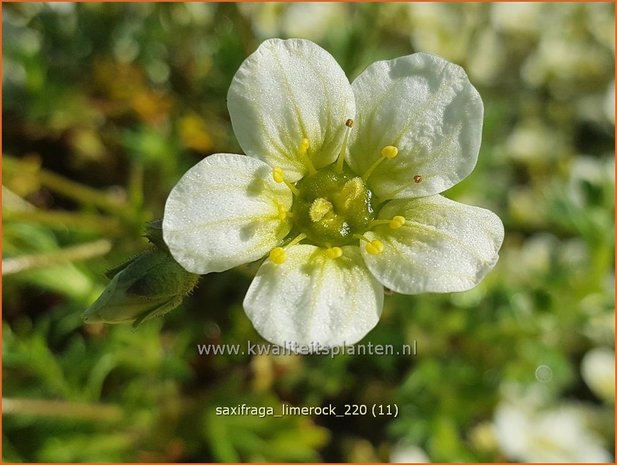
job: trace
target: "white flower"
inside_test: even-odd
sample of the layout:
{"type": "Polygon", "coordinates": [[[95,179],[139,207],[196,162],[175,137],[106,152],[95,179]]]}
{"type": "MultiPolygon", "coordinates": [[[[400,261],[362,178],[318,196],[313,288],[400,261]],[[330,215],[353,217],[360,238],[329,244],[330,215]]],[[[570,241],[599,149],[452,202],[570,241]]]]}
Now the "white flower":
{"type": "Polygon", "coordinates": [[[429,463],[430,461],[429,457],[423,449],[417,446],[401,441],[393,447],[390,453],[390,463],[429,463]]]}
{"type": "Polygon", "coordinates": [[[586,383],[597,396],[609,402],[614,403],[615,395],[615,356],[614,351],[608,348],[595,348],[586,353],[581,363],[581,374],[586,383]]]}
{"type": "Polygon", "coordinates": [[[484,6],[477,3],[457,3],[407,2],[410,24],[410,37],[413,45],[417,48],[439,54],[453,61],[460,62],[464,60],[468,53],[474,46],[473,37],[483,16],[484,6]]]}
{"type": "Polygon", "coordinates": [[[490,14],[491,21],[495,28],[498,30],[513,34],[534,36],[538,31],[543,7],[543,3],[525,2],[505,2],[491,5],[490,14]]]}
{"type": "Polygon", "coordinates": [[[565,405],[554,409],[539,411],[534,408],[512,403],[502,403],[495,412],[495,429],[498,442],[505,455],[511,460],[519,460],[525,462],[612,462],[611,456],[602,446],[601,439],[587,428],[584,412],[581,408],[565,405]]]}
{"type": "Polygon", "coordinates": [[[300,37],[312,40],[322,40],[334,31],[341,31],[341,20],[347,13],[347,4],[336,2],[299,2],[295,3],[279,2],[241,2],[237,4],[240,11],[250,22],[257,36],[262,38],[280,35],[291,37],[300,37]]]}
{"type": "Polygon", "coordinates": [[[351,85],[332,56],[310,41],[272,39],[266,41],[241,65],[229,89],[228,103],[233,129],[246,155],[213,154],[188,171],[171,192],[166,204],[163,225],[164,238],[175,259],[190,272],[202,274],[221,271],[270,255],[260,267],[244,301],[245,311],[262,337],[278,345],[331,346],[355,343],[376,325],[382,310],[384,286],[404,294],[462,291],[474,287],[495,264],[503,238],[503,225],[491,211],[460,204],[437,195],[465,178],[475,166],[480,145],[483,109],[481,98],[461,68],[435,56],[420,53],[370,65],[351,85]]]}

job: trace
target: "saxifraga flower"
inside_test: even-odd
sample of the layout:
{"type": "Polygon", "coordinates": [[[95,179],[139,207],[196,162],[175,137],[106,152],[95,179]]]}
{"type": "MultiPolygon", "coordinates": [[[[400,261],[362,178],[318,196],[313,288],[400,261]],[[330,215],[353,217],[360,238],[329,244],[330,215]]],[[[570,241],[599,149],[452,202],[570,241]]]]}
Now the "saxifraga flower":
{"type": "Polygon", "coordinates": [[[423,52],[370,65],[351,85],[332,55],[308,40],[266,40],[241,66],[230,85],[228,106],[235,135],[246,155],[213,153],[188,171],[173,189],[164,208],[163,236],[174,258],[188,271],[200,274],[223,271],[267,256],[245,296],[244,309],[259,333],[273,344],[328,347],[356,343],[376,325],[383,308],[384,287],[403,294],[464,291],[476,286],[496,264],[504,233],[500,219],[490,211],[454,202],[438,194],[466,178],[476,164],[481,139],[483,102],[461,67],[423,52]]]}

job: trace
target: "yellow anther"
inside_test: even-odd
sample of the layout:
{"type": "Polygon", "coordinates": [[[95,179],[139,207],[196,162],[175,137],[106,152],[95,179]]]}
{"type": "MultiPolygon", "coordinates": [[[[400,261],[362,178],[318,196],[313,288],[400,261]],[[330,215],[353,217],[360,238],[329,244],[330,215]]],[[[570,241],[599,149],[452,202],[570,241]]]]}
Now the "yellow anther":
{"type": "Polygon", "coordinates": [[[333,210],[333,206],[331,202],[326,199],[322,198],[316,198],[313,202],[309,210],[309,215],[312,221],[315,222],[321,221],[329,212],[333,210]]]}
{"type": "Polygon", "coordinates": [[[372,255],[378,255],[383,252],[384,248],[384,246],[382,242],[378,240],[374,240],[367,243],[365,247],[365,248],[368,253],[372,255]]]}
{"type": "Polygon", "coordinates": [[[420,183],[422,180],[423,179],[422,176],[418,175],[415,175],[413,178],[414,182],[416,183],[420,183]]]}
{"type": "Polygon", "coordinates": [[[281,247],[276,247],[270,251],[269,257],[272,262],[278,265],[279,265],[283,264],[286,260],[286,254],[285,250],[281,247]]]}
{"type": "Polygon", "coordinates": [[[285,179],[284,173],[282,169],[279,167],[274,167],[273,170],[272,174],[273,178],[276,183],[285,183],[286,186],[291,190],[294,195],[299,195],[299,191],[298,190],[295,186],[285,179]]]}
{"type": "Polygon", "coordinates": [[[279,167],[275,167],[272,172],[273,178],[276,183],[281,183],[285,181],[283,170],[279,167]]]}
{"type": "Polygon", "coordinates": [[[336,247],[331,247],[326,250],[326,253],[329,258],[334,259],[341,257],[343,254],[342,248],[334,246],[336,247]]]}
{"type": "Polygon", "coordinates": [[[392,229],[398,229],[404,225],[406,221],[404,217],[402,216],[396,216],[391,219],[389,223],[389,227],[392,229]]]}
{"type": "Polygon", "coordinates": [[[303,138],[300,145],[299,151],[302,156],[305,156],[307,153],[310,146],[309,140],[307,138],[303,138]]]}
{"type": "Polygon", "coordinates": [[[386,146],[381,150],[381,155],[386,158],[391,159],[395,158],[398,154],[398,148],[394,146],[386,146]]]}

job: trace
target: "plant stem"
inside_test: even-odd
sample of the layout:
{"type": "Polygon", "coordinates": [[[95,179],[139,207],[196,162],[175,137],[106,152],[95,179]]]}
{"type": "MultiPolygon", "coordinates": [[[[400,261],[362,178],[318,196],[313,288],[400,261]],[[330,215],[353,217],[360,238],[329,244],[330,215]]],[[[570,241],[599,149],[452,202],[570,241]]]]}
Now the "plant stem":
{"type": "Polygon", "coordinates": [[[100,230],[104,232],[119,232],[121,229],[119,221],[115,218],[89,214],[58,211],[49,211],[37,210],[25,211],[5,210],[3,213],[3,219],[18,222],[44,224],[51,227],[65,228],[68,227],[73,228],[88,229],[88,228],[100,230]]]}
{"type": "Polygon", "coordinates": [[[28,399],[20,398],[2,398],[2,411],[3,415],[18,415],[42,417],[59,417],[88,420],[94,420],[106,422],[118,422],[123,418],[122,411],[118,406],[95,403],[72,402],[57,400],[28,399]]]}
{"type": "Polygon", "coordinates": [[[2,259],[2,275],[9,275],[28,270],[47,267],[55,265],[74,261],[83,260],[104,255],[110,251],[112,246],[111,241],[103,239],[92,242],[78,245],[46,253],[27,255],[23,255],[18,257],[2,259]]]}
{"type": "Polygon", "coordinates": [[[83,204],[89,204],[110,212],[122,215],[127,206],[124,203],[111,197],[107,194],[73,181],[51,172],[45,170],[41,170],[39,175],[41,184],[58,193],[74,199],[83,204]]]}
{"type": "Polygon", "coordinates": [[[81,204],[92,205],[121,216],[125,215],[126,203],[110,196],[110,195],[66,178],[41,168],[32,172],[32,165],[13,157],[3,156],[3,170],[15,172],[26,170],[32,173],[32,176],[38,176],[39,182],[47,188],[67,197],[75,200],[81,204]]]}

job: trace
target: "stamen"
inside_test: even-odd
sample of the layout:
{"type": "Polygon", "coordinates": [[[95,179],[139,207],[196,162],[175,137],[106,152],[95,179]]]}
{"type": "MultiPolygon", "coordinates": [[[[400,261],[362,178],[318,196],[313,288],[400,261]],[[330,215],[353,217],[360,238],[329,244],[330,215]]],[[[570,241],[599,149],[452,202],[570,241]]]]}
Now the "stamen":
{"type": "Polygon", "coordinates": [[[285,250],[281,247],[276,247],[270,251],[269,258],[274,264],[279,265],[283,264],[286,260],[286,254],[285,250]]]}
{"type": "Polygon", "coordinates": [[[339,154],[336,163],[336,172],[342,173],[343,169],[344,162],[345,156],[347,149],[348,140],[351,130],[353,126],[353,119],[347,119],[345,123],[347,128],[344,137],[343,143],[339,154]]]}
{"type": "Polygon", "coordinates": [[[312,221],[315,222],[321,221],[327,214],[333,210],[333,206],[331,202],[326,199],[322,198],[316,198],[313,202],[309,210],[309,215],[312,221]]]}
{"type": "Polygon", "coordinates": [[[416,183],[420,183],[422,180],[423,179],[422,176],[418,175],[415,175],[413,178],[414,182],[416,183]]]}
{"type": "Polygon", "coordinates": [[[378,240],[373,240],[368,243],[365,247],[365,249],[369,254],[374,255],[378,255],[383,252],[384,246],[382,242],[378,240]]]}
{"type": "Polygon", "coordinates": [[[402,216],[397,215],[390,220],[372,220],[369,225],[369,230],[376,226],[388,224],[391,229],[398,229],[404,225],[407,220],[402,216]]]}
{"type": "Polygon", "coordinates": [[[372,220],[369,225],[369,229],[373,229],[376,226],[387,224],[391,224],[391,220],[372,220]]]}
{"type": "Polygon", "coordinates": [[[334,259],[341,257],[343,254],[342,248],[334,246],[336,247],[331,247],[326,250],[326,253],[329,258],[334,259]]]}
{"type": "Polygon", "coordinates": [[[290,242],[284,246],[287,248],[297,244],[303,240],[307,237],[306,234],[302,233],[297,236],[290,242]]]}
{"type": "Polygon", "coordinates": [[[272,174],[273,178],[276,183],[285,183],[285,184],[291,191],[294,195],[298,196],[300,193],[296,187],[288,181],[285,179],[283,170],[279,167],[275,167],[272,174]]]}
{"type": "Polygon", "coordinates": [[[397,215],[391,219],[388,226],[392,229],[398,229],[404,225],[406,221],[406,220],[403,216],[399,216],[397,215]]]}
{"type": "Polygon", "coordinates": [[[397,157],[398,153],[398,148],[394,146],[385,146],[381,151],[381,157],[374,162],[362,176],[362,180],[366,181],[371,175],[376,168],[386,159],[393,159],[397,157]]]}
{"type": "Polygon", "coordinates": [[[381,154],[382,156],[386,158],[391,159],[395,158],[398,154],[398,148],[394,146],[387,146],[382,149],[381,154]]]}
{"type": "Polygon", "coordinates": [[[283,247],[276,247],[270,251],[269,258],[275,264],[279,265],[285,262],[287,257],[286,253],[286,249],[292,246],[297,244],[306,238],[306,234],[302,233],[297,236],[291,241],[283,247]]]}
{"type": "Polygon", "coordinates": [[[308,151],[310,146],[309,140],[306,138],[302,138],[298,152],[300,157],[304,162],[309,170],[309,174],[315,174],[316,170],[313,164],[308,155],[308,151]]]}
{"type": "Polygon", "coordinates": [[[384,248],[383,243],[379,240],[370,240],[362,235],[357,234],[352,237],[354,237],[366,242],[365,249],[369,254],[373,255],[377,255],[383,252],[384,248]]]}

